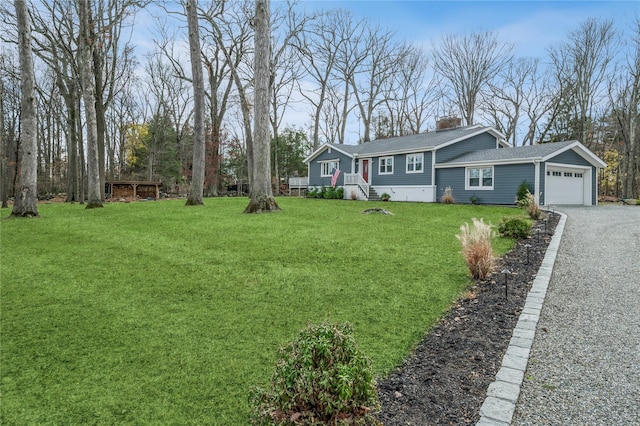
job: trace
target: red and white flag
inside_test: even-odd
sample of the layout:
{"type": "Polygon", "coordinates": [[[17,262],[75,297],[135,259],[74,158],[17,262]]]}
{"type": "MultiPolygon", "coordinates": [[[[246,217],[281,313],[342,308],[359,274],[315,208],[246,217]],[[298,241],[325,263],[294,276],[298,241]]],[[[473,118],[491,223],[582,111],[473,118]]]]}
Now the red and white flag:
{"type": "Polygon", "coordinates": [[[331,179],[331,183],[332,187],[336,187],[337,182],[340,172],[340,170],[339,169],[335,169],[332,175],[331,179]]]}

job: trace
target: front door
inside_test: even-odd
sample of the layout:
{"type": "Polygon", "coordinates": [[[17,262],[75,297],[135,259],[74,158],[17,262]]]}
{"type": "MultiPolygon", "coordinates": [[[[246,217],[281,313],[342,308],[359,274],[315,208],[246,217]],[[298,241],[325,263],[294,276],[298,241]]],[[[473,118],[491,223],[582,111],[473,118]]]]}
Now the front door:
{"type": "Polygon", "coordinates": [[[362,162],[362,169],[361,171],[363,179],[365,182],[369,183],[369,160],[367,159],[363,159],[362,162]]]}

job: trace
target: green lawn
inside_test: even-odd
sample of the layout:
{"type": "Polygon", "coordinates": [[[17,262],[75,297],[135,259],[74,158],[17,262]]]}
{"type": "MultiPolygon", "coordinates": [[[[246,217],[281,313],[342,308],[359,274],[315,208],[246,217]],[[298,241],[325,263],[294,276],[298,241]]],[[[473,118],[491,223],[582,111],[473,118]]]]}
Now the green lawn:
{"type": "MultiPolygon", "coordinates": [[[[382,203],[290,198],[277,199],[283,210],[275,214],[241,215],[248,201],[243,198],[206,199],[203,207],[184,207],[184,201],[172,201],[106,204],[104,209],[85,210],[83,205],[49,204],[39,205],[40,219],[0,220],[0,329],[1,418],[2,425],[49,424],[183,424],[246,425],[248,389],[255,384],[265,384],[272,373],[278,347],[291,340],[308,321],[351,321],[361,347],[371,358],[379,376],[400,363],[436,319],[470,283],[455,235],[461,224],[476,216],[494,224],[514,209],[503,207],[400,203],[383,204],[396,215],[360,214],[362,210],[382,203]]],[[[508,240],[497,240],[495,246],[501,254],[512,245],[508,240]]]]}

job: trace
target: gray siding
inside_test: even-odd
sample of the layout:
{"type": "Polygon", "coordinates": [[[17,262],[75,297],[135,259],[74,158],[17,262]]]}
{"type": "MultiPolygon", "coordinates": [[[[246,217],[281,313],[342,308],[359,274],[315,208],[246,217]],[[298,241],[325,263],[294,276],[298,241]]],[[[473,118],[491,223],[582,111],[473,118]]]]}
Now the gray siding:
{"type": "Polygon", "coordinates": [[[444,192],[445,188],[449,185],[451,187],[453,196],[457,203],[468,203],[471,194],[465,195],[466,191],[464,190],[465,186],[465,169],[463,168],[458,168],[436,169],[436,184],[437,186],[436,201],[439,201],[444,192]]]}
{"type": "Polygon", "coordinates": [[[437,169],[436,173],[437,193],[438,200],[442,195],[446,186],[451,186],[456,203],[469,203],[469,200],[472,195],[477,195],[480,204],[495,204],[510,205],[514,204],[518,187],[523,180],[526,180],[533,191],[535,179],[535,166],[532,164],[517,164],[515,165],[504,165],[494,166],[494,190],[473,190],[469,191],[465,190],[465,167],[442,169],[437,169]]]}
{"type": "Polygon", "coordinates": [[[590,163],[574,151],[573,150],[569,150],[548,159],[548,162],[554,163],[558,163],[574,165],[586,166],[590,166],[590,163]]]}
{"type": "Polygon", "coordinates": [[[372,157],[372,174],[371,185],[395,185],[399,186],[410,185],[430,185],[432,171],[431,167],[432,157],[432,152],[424,152],[423,163],[423,173],[406,173],[406,154],[398,154],[394,156],[393,174],[389,175],[386,174],[380,175],[379,171],[380,157],[372,157]]]}
{"type": "Polygon", "coordinates": [[[321,177],[321,168],[320,161],[339,159],[339,166],[341,173],[338,178],[337,186],[344,186],[344,173],[351,173],[351,169],[352,161],[351,157],[345,155],[335,150],[331,150],[331,154],[326,150],[321,153],[309,163],[309,186],[317,187],[322,186],[331,186],[331,177],[321,177]]]}
{"type": "Polygon", "coordinates": [[[437,164],[449,161],[464,154],[480,150],[491,149],[496,149],[497,145],[497,140],[495,136],[485,132],[472,138],[455,143],[437,150],[436,157],[437,164]]]}

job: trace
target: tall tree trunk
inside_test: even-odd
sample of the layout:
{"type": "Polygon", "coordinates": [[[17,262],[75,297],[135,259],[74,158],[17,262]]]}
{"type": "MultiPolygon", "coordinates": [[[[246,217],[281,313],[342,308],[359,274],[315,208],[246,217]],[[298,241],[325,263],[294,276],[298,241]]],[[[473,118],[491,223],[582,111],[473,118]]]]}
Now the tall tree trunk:
{"type": "Polygon", "coordinates": [[[270,97],[270,15],[270,0],[256,0],[255,31],[255,65],[254,69],[255,83],[255,95],[253,153],[253,159],[251,163],[253,170],[250,183],[251,193],[249,205],[245,208],[244,213],[256,213],[276,211],[280,209],[275,200],[271,188],[270,127],[269,101],[270,97]]]}
{"type": "Polygon", "coordinates": [[[0,208],[8,208],[8,173],[7,150],[8,144],[5,137],[4,116],[4,105],[3,101],[4,95],[4,84],[2,80],[0,80],[0,192],[1,204],[0,208]]]}
{"type": "Polygon", "coordinates": [[[205,172],[205,154],[206,150],[205,141],[204,112],[205,107],[204,92],[204,83],[201,59],[200,58],[201,54],[197,10],[197,0],[187,0],[186,5],[186,9],[189,37],[190,55],[194,96],[194,138],[192,172],[192,180],[190,192],[187,199],[186,205],[203,205],[203,196],[205,172]]]}
{"type": "Polygon", "coordinates": [[[80,37],[80,66],[84,107],[85,111],[87,131],[87,176],[88,180],[86,209],[103,207],[102,200],[102,191],[100,187],[100,180],[98,147],[97,120],[95,105],[95,78],[93,70],[92,52],[93,46],[93,41],[90,35],[90,28],[91,22],[90,13],[91,9],[90,4],[90,0],[81,0],[79,3],[81,32],[80,37]]]}
{"type": "MultiPolygon", "coordinates": [[[[93,49],[93,66],[95,71],[94,75],[96,88],[95,93],[96,128],[97,138],[98,166],[101,194],[101,199],[104,200],[105,196],[105,148],[105,142],[106,124],[104,103],[102,89],[103,85],[102,68],[102,61],[97,49],[93,49]]],[[[95,35],[92,28],[90,35],[93,40],[95,40],[95,35]]]]}
{"type": "Polygon", "coordinates": [[[29,18],[29,14],[25,0],[14,0],[18,29],[21,82],[21,116],[20,147],[20,193],[16,194],[12,212],[12,216],[23,217],[31,217],[38,216],[37,203],[37,120],[35,106],[35,76],[31,46],[31,34],[29,18]]]}

